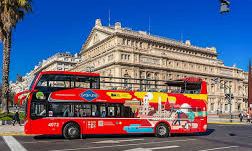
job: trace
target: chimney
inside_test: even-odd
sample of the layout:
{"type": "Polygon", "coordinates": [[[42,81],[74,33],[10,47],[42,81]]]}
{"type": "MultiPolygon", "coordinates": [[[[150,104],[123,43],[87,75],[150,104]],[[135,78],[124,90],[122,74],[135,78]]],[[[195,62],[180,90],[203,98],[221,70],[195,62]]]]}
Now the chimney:
{"type": "Polygon", "coordinates": [[[116,29],[121,29],[121,23],[120,22],[116,22],[115,25],[115,29],[118,30],[116,29]]]}
{"type": "Polygon", "coordinates": [[[102,26],[101,19],[96,19],[95,24],[96,27],[101,26],[102,26]]]}

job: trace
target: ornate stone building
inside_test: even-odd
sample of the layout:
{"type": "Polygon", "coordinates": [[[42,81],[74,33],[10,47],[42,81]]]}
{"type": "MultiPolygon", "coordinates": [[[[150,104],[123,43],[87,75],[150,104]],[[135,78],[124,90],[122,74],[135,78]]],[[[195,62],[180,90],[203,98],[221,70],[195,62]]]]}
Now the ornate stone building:
{"type": "Polygon", "coordinates": [[[69,70],[75,66],[75,65],[81,61],[81,57],[77,55],[78,54],[73,55],[67,52],[65,53],[57,53],[54,55],[44,60],[34,67],[34,69],[21,78],[24,79],[21,81],[11,82],[10,87],[11,91],[17,93],[26,90],[32,81],[35,75],[42,71],[65,71],[69,70]]]}
{"type": "Polygon", "coordinates": [[[84,71],[92,69],[94,72],[98,72],[103,76],[142,78],[148,79],[169,80],[192,76],[200,77],[208,82],[208,90],[209,94],[208,107],[209,112],[215,113],[218,111],[225,113],[229,113],[229,105],[225,97],[224,89],[220,83],[213,83],[212,79],[218,78],[221,83],[231,87],[231,91],[235,97],[232,101],[232,112],[237,112],[246,109],[246,102],[248,85],[247,84],[247,73],[240,69],[234,66],[232,67],[225,66],[223,62],[217,58],[218,56],[216,49],[214,47],[208,48],[204,48],[191,45],[190,41],[186,41],[185,43],[170,39],[148,34],[142,31],[134,31],[130,29],[122,27],[120,22],[115,23],[113,27],[103,26],[100,19],[97,19],[93,28],[85,43],[83,45],[80,54],[83,61],[71,70],[76,71],[84,71]]]}

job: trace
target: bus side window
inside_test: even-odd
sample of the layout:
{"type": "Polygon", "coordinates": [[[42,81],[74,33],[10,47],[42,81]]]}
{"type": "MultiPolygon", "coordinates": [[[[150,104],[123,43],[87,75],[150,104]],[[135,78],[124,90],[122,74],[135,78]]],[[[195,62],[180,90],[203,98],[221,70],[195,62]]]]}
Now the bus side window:
{"type": "Polygon", "coordinates": [[[45,117],[46,115],[46,105],[44,103],[36,102],[34,103],[32,103],[32,107],[31,114],[32,117],[45,117]]]}
{"type": "Polygon", "coordinates": [[[129,118],[134,117],[134,113],[133,113],[131,108],[127,106],[125,107],[124,108],[124,117],[129,118]]]}
{"type": "Polygon", "coordinates": [[[115,116],[115,107],[114,106],[110,106],[109,108],[108,106],[108,116],[113,117],[115,116]]]}
{"type": "Polygon", "coordinates": [[[100,116],[104,118],[105,116],[106,118],[106,109],[105,105],[101,105],[100,108],[100,114],[101,112],[100,116]]]}
{"type": "Polygon", "coordinates": [[[120,105],[117,105],[116,108],[116,115],[114,116],[118,117],[121,117],[121,109],[120,105]]]}
{"type": "Polygon", "coordinates": [[[92,105],[92,116],[94,117],[98,117],[99,115],[99,113],[97,105],[92,105]]]}

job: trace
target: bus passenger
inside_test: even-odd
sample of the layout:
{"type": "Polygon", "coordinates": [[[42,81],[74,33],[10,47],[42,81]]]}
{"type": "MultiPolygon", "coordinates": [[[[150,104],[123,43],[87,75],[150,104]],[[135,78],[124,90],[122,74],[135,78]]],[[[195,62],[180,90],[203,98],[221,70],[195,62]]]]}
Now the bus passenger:
{"type": "Polygon", "coordinates": [[[99,116],[99,112],[100,111],[96,110],[95,115],[96,117],[99,116]]]}
{"type": "Polygon", "coordinates": [[[104,111],[102,111],[101,117],[104,117],[102,118],[106,117],[106,112],[104,111]]]}
{"type": "Polygon", "coordinates": [[[80,116],[81,118],[84,114],[83,108],[82,110],[81,108],[79,112],[80,116]]]}
{"type": "Polygon", "coordinates": [[[68,105],[67,108],[66,106],[63,113],[63,117],[68,117],[70,112],[68,105]]]}
{"type": "Polygon", "coordinates": [[[80,112],[78,108],[76,108],[74,114],[75,117],[80,117],[80,112]]]}

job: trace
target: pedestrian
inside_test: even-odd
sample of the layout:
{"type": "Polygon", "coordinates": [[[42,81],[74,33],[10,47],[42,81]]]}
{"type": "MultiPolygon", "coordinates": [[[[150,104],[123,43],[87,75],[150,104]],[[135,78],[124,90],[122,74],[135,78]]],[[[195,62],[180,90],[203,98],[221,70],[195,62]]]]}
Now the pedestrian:
{"type": "Polygon", "coordinates": [[[243,112],[240,112],[239,116],[240,122],[242,122],[244,117],[244,116],[243,112]]]}
{"type": "Polygon", "coordinates": [[[251,122],[252,114],[252,109],[250,107],[248,112],[249,118],[249,124],[251,122]]]}
{"type": "Polygon", "coordinates": [[[247,114],[247,121],[249,124],[250,120],[250,116],[248,112],[247,114]]]}
{"type": "Polygon", "coordinates": [[[13,117],[13,126],[15,126],[15,123],[18,122],[20,126],[21,126],[19,114],[19,111],[17,109],[13,117]]]}

